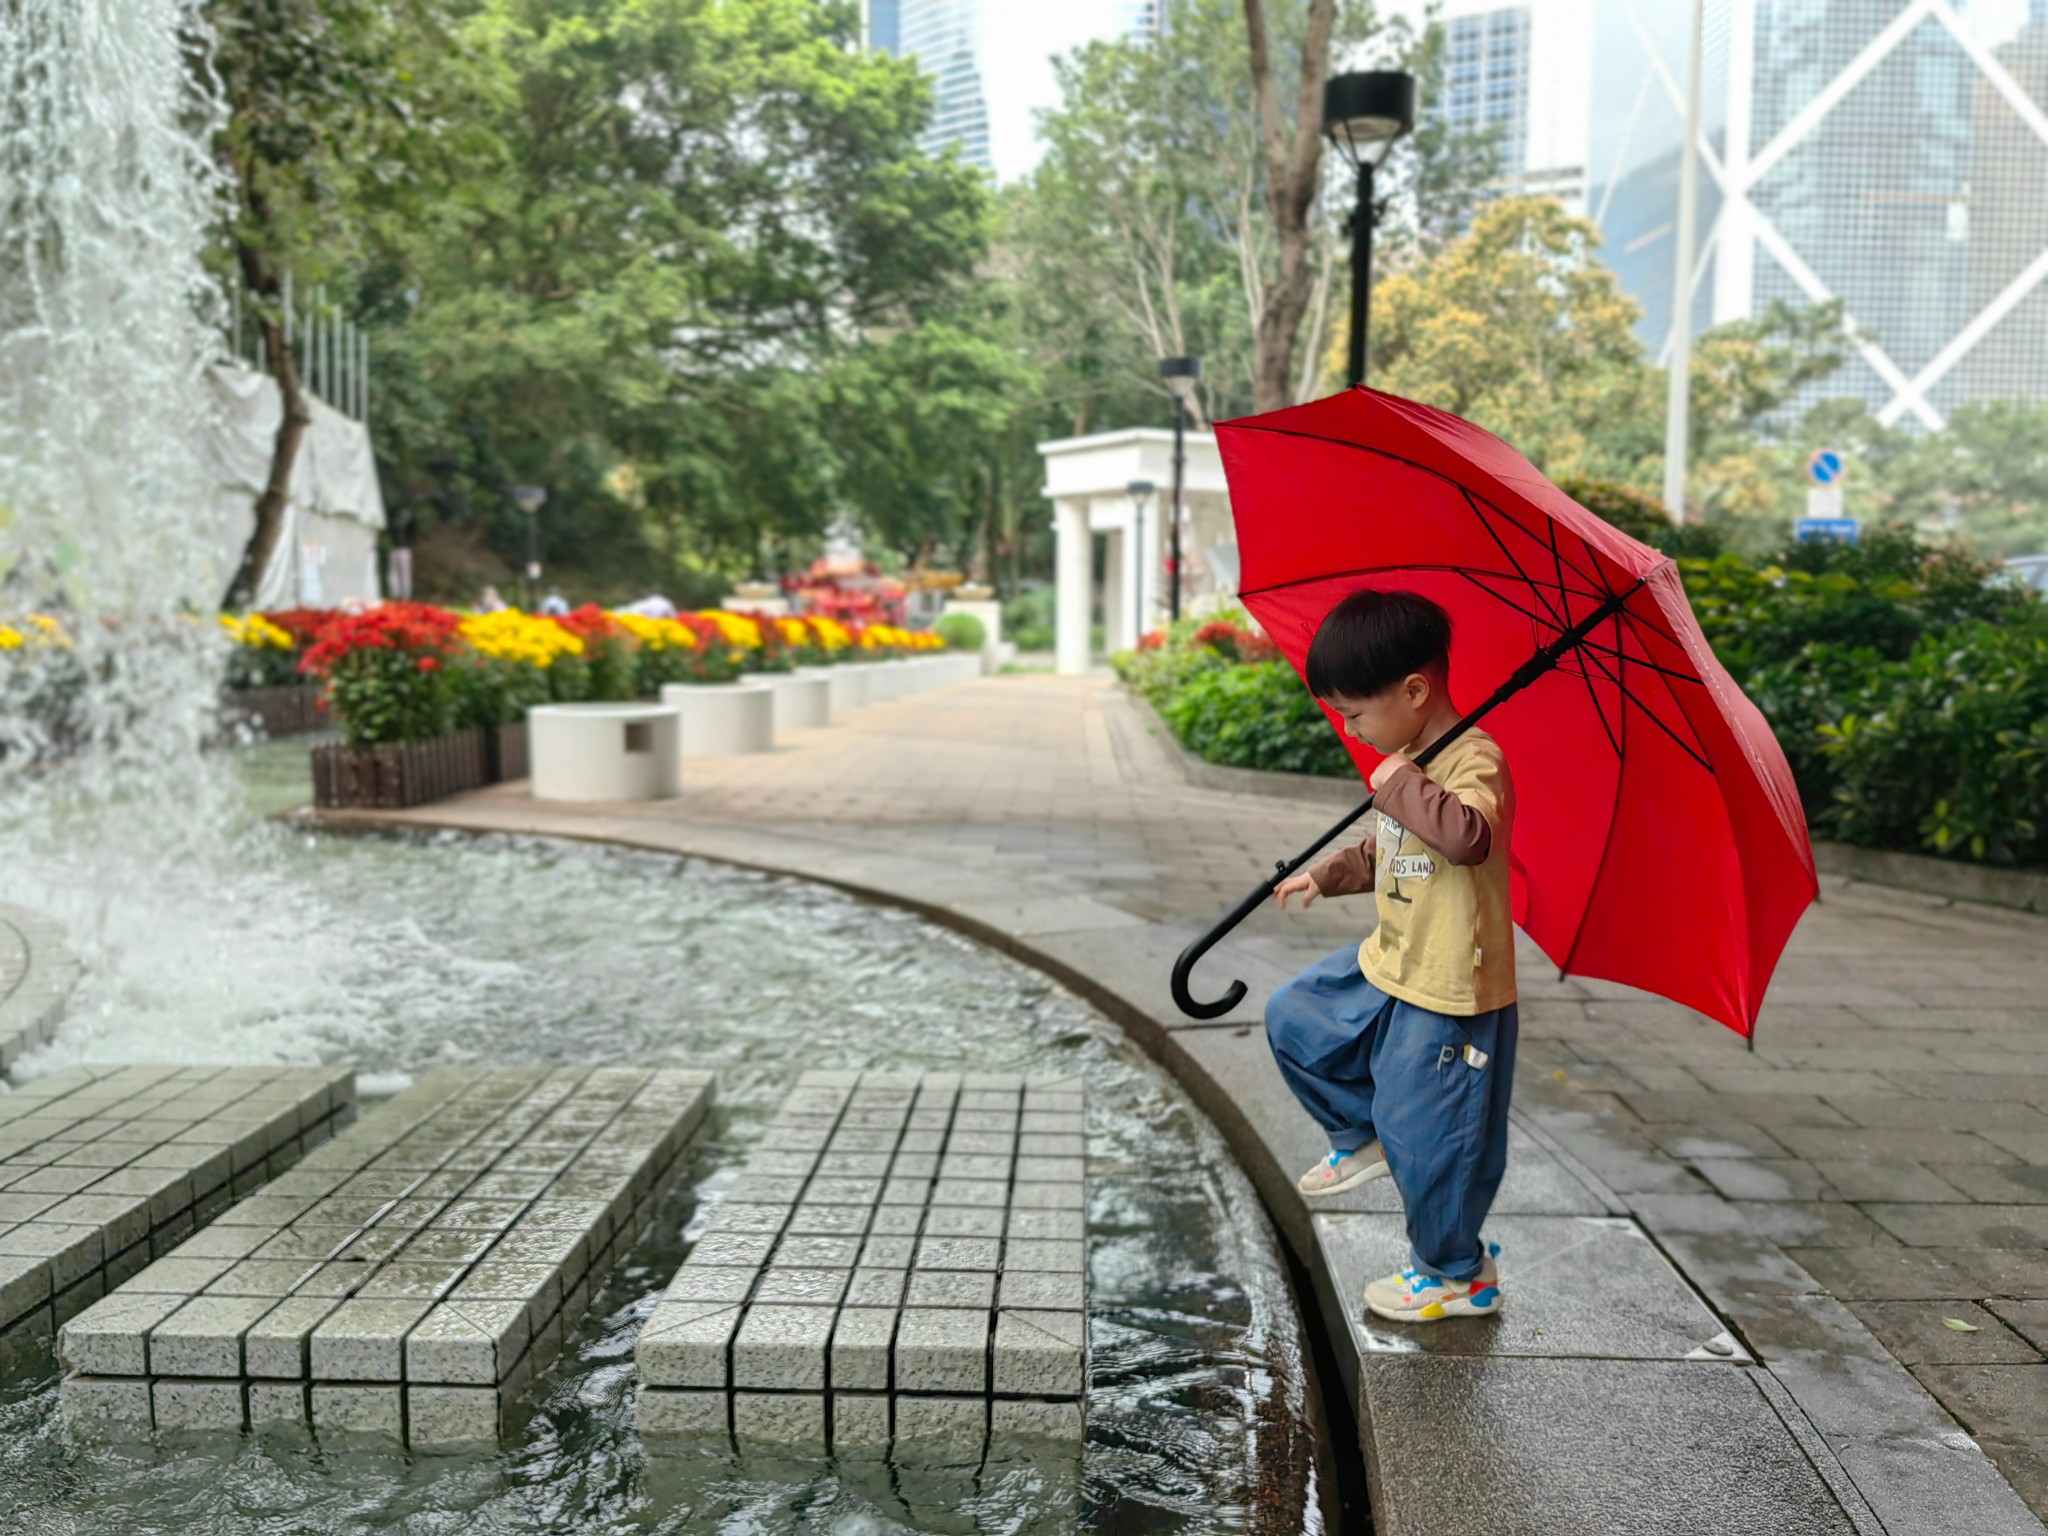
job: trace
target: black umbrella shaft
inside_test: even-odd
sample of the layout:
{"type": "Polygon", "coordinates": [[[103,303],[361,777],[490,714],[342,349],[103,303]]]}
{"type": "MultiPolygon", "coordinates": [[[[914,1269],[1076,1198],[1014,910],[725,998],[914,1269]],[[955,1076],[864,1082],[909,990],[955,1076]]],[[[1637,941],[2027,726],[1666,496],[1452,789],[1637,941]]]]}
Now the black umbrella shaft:
{"type": "MultiPolygon", "coordinates": [[[[1374,797],[1370,795],[1290,860],[1278,861],[1274,873],[1248,891],[1226,915],[1182,951],[1172,968],[1171,993],[1181,1012],[1198,1019],[1214,1019],[1234,1009],[1247,993],[1246,984],[1234,979],[1221,997],[1207,1003],[1195,1000],[1188,985],[1192,968],[1217,943],[1273,896],[1279,885],[1373,809],[1374,797]]],[[[1647,578],[1641,578],[1627,591],[1611,596],[1552,642],[1536,651],[1494,691],[1411,760],[1422,769],[1496,708],[1557,666],[1561,659],[1622,609],[1628,598],[1647,578]]]]}

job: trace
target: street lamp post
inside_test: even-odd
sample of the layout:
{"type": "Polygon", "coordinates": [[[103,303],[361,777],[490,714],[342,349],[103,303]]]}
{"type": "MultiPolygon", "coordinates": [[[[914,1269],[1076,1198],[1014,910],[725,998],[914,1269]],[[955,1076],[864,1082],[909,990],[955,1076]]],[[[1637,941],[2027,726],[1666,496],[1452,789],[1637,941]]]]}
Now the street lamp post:
{"type": "Polygon", "coordinates": [[[526,552],[524,608],[531,613],[535,606],[535,595],[541,574],[538,546],[538,514],[548,499],[547,489],[537,486],[521,485],[513,487],[511,493],[515,502],[526,514],[526,552]]]}
{"type": "Polygon", "coordinates": [[[1143,513],[1145,503],[1155,492],[1154,482],[1142,479],[1135,479],[1127,483],[1126,489],[1133,506],[1133,520],[1132,547],[1130,559],[1134,573],[1133,620],[1136,634],[1141,637],[1146,631],[1145,577],[1148,563],[1143,533],[1143,513]]]}
{"type": "Polygon", "coordinates": [[[1171,508],[1170,561],[1172,573],[1170,592],[1170,619],[1177,624],[1181,615],[1182,556],[1182,525],[1185,469],[1184,438],[1189,403],[1201,374],[1201,359],[1194,356],[1167,357],[1160,361],[1160,377],[1173,396],[1175,408],[1174,428],[1173,483],[1171,508]]]}
{"type": "Polygon", "coordinates": [[[1363,383],[1365,375],[1372,236],[1375,219],[1374,174],[1396,140],[1412,129],[1416,115],[1417,84],[1413,75],[1398,71],[1375,71],[1335,75],[1325,82],[1322,131],[1358,171],[1357,200],[1349,225],[1353,248],[1353,274],[1348,381],[1353,387],[1363,383]]]}

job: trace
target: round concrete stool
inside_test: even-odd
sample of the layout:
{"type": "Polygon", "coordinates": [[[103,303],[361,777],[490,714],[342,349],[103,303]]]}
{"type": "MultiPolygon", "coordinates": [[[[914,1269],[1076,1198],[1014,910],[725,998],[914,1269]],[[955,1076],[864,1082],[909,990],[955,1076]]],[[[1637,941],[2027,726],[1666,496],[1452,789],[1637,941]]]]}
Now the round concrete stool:
{"type": "Polygon", "coordinates": [[[527,724],[533,796],[538,799],[570,801],[623,801],[667,798],[680,795],[679,718],[675,708],[641,703],[581,703],[540,706],[529,711],[527,724]]]}
{"type": "Polygon", "coordinates": [[[900,698],[904,692],[904,679],[898,662],[892,660],[860,663],[867,673],[868,700],[871,704],[900,698]]]}
{"type": "Polygon", "coordinates": [[[797,676],[818,676],[828,683],[831,712],[836,713],[864,707],[869,699],[867,674],[858,663],[836,663],[828,665],[797,668],[797,676]]]}
{"type": "Polygon", "coordinates": [[[686,757],[770,752],[774,743],[774,695],[771,689],[752,679],[728,684],[666,684],[661,691],[662,704],[678,709],[681,717],[680,754],[686,757]]]}
{"type": "Polygon", "coordinates": [[[978,679],[983,673],[982,653],[978,651],[950,651],[941,658],[948,683],[961,683],[978,679]]]}
{"type": "Polygon", "coordinates": [[[762,673],[757,676],[774,693],[773,723],[776,730],[817,728],[831,725],[831,687],[828,678],[801,669],[788,673],[762,673]]]}

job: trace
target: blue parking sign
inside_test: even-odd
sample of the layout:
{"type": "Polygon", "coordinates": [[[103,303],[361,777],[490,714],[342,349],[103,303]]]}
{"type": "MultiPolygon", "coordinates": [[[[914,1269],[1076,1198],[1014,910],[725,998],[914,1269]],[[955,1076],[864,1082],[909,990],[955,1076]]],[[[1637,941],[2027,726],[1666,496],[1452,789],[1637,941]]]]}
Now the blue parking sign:
{"type": "Polygon", "coordinates": [[[1859,541],[1860,524],[1857,518],[1843,517],[1839,518],[1802,518],[1795,521],[1795,537],[1801,543],[1827,538],[1853,544],[1859,541]]]}

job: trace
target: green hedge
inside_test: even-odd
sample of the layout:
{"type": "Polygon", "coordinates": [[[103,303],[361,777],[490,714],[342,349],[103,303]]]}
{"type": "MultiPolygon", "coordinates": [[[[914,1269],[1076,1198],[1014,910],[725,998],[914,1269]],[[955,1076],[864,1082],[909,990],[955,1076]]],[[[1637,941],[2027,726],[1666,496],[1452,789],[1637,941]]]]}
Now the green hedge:
{"type": "MultiPolygon", "coordinates": [[[[1815,836],[2001,864],[2048,865],[2048,604],[1987,581],[1988,567],[1957,553],[1926,550],[1903,530],[1872,530],[1860,545],[1790,545],[1761,561],[1713,547],[1712,538],[1665,541],[1646,513],[1636,511],[1640,529],[1676,551],[1690,601],[1715,652],[1762,711],[1784,746],[1815,836]]],[[[1242,633],[1246,620],[1227,616],[1225,623],[1187,621],[1139,651],[1113,658],[1126,684],[1153,703],[1183,746],[1209,761],[1254,769],[1346,776],[1351,760],[1293,670],[1242,633]]]]}

